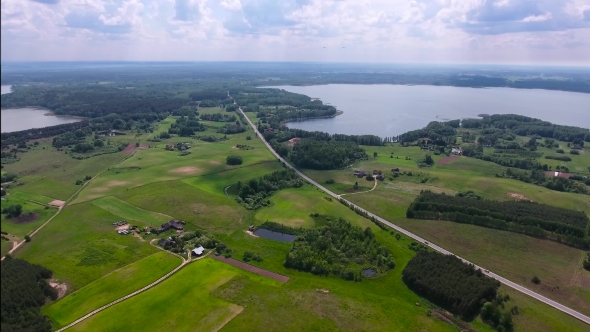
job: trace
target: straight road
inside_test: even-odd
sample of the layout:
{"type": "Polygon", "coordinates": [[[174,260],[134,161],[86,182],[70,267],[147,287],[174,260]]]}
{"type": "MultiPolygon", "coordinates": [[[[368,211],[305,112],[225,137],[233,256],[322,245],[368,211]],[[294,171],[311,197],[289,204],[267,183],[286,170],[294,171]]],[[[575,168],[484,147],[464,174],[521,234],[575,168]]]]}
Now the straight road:
{"type": "MultiPolygon", "coordinates": [[[[329,190],[305,175],[292,166],[283,158],[279,156],[276,152],[258,131],[257,127],[253,124],[240,107],[239,110],[243,115],[253,129],[256,134],[263,142],[273,155],[287,167],[294,171],[301,177],[334,198],[344,201],[350,206],[352,206],[356,209],[365,213],[369,216],[374,218],[389,227],[403,234],[424,244],[437,251],[446,255],[455,255],[454,254],[434,244],[428,242],[422,238],[362,208],[354,204],[329,190]]],[[[548,305],[574,317],[590,325],[590,317],[584,315],[572,309],[539,294],[487,270],[468,261],[456,255],[455,256],[465,263],[474,265],[476,269],[481,269],[487,275],[492,278],[497,280],[503,284],[532,297],[548,305]]]]}

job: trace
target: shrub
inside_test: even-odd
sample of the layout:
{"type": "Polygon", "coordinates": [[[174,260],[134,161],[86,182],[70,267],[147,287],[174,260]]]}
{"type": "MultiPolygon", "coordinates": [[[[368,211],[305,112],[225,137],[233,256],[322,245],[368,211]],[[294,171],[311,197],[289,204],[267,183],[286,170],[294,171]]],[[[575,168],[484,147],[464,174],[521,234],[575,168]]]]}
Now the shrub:
{"type": "Polygon", "coordinates": [[[243,162],[243,158],[240,156],[231,155],[226,158],[226,161],[228,165],[241,165],[243,162]]]}
{"type": "Polygon", "coordinates": [[[556,152],[557,153],[563,154],[564,152],[564,150],[562,149],[557,149],[556,152]]]}
{"type": "Polygon", "coordinates": [[[29,235],[25,235],[25,237],[24,238],[26,242],[30,242],[31,241],[31,237],[29,235]]]}
{"type": "Polygon", "coordinates": [[[541,283],[540,279],[536,276],[534,276],[531,280],[533,283],[537,285],[541,283]]]}
{"type": "Polygon", "coordinates": [[[336,182],[332,179],[328,179],[324,182],[327,184],[333,184],[336,182]]]}
{"type": "Polygon", "coordinates": [[[247,137],[246,135],[246,140],[252,140],[252,137],[248,135],[247,137]]]}
{"type": "Polygon", "coordinates": [[[575,155],[579,155],[580,154],[578,150],[570,150],[570,154],[575,155]]]}

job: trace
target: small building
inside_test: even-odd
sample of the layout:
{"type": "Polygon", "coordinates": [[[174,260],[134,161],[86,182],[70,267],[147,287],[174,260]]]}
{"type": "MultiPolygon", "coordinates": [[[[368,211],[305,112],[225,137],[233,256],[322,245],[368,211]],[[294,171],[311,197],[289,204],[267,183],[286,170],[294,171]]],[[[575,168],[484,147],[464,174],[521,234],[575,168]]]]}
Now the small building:
{"type": "Polygon", "coordinates": [[[451,153],[451,154],[456,155],[462,155],[462,151],[463,150],[459,149],[452,148],[451,153]]]}
{"type": "Polygon", "coordinates": [[[192,250],[192,254],[196,256],[201,256],[204,252],[205,249],[201,246],[198,247],[192,250]]]}
{"type": "Polygon", "coordinates": [[[394,173],[399,173],[400,171],[400,169],[398,168],[393,168],[390,170],[394,173]]]}
{"type": "Polygon", "coordinates": [[[381,181],[383,181],[385,178],[385,176],[381,174],[382,175],[378,175],[376,178],[381,181]]]}
{"type": "Polygon", "coordinates": [[[163,224],[159,227],[158,232],[159,233],[166,231],[170,229],[180,230],[181,231],[184,229],[182,225],[182,221],[178,220],[172,220],[168,222],[163,224]]]}
{"type": "Polygon", "coordinates": [[[176,247],[176,242],[172,240],[162,238],[162,239],[159,240],[158,243],[161,247],[176,247]]]}
{"type": "Polygon", "coordinates": [[[290,146],[294,146],[295,144],[301,140],[301,138],[297,137],[295,137],[293,138],[288,141],[288,145],[290,146]]]}
{"type": "Polygon", "coordinates": [[[362,178],[366,176],[367,174],[366,172],[362,171],[355,170],[354,173],[354,175],[358,177],[358,178],[362,178]]]}
{"type": "Polygon", "coordinates": [[[380,172],[377,170],[373,170],[372,174],[375,175],[376,175],[380,172]]]}
{"type": "Polygon", "coordinates": [[[175,150],[175,146],[171,144],[167,144],[166,146],[166,150],[171,151],[175,150]]]}

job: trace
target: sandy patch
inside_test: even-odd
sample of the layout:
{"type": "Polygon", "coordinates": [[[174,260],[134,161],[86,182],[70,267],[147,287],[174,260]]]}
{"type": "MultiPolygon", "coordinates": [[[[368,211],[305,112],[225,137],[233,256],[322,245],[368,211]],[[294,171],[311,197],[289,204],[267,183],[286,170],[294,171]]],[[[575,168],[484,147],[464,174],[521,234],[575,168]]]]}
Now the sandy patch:
{"type": "Polygon", "coordinates": [[[508,196],[521,200],[525,200],[530,201],[532,202],[533,201],[529,198],[523,195],[515,193],[507,193],[508,196]]]}
{"type": "Polygon", "coordinates": [[[215,160],[211,160],[209,163],[209,164],[214,165],[218,165],[222,164],[220,162],[215,160]]]}
{"type": "Polygon", "coordinates": [[[248,230],[245,230],[245,233],[253,237],[259,237],[256,235],[252,232],[248,230]]]}
{"type": "Polygon", "coordinates": [[[150,148],[150,145],[148,144],[143,143],[141,144],[140,145],[138,149],[143,150],[150,148]]]}
{"type": "Polygon", "coordinates": [[[59,200],[55,200],[51,201],[48,205],[58,207],[62,207],[65,203],[65,201],[59,200]]]}
{"type": "Polygon", "coordinates": [[[544,172],[546,176],[555,177],[555,176],[564,178],[568,178],[572,176],[574,174],[570,173],[559,172],[551,171],[548,171],[544,172]]]}
{"type": "Polygon", "coordinates": [[[57,290],[58,294],[58,299],[62,298],[65,294],[67,290],[67,285],[64,283],[59,283],[59,281],[57,280],[51,280],[49,283],[49,285],[57,290]]]}
{"type": "Polygon", "coordinates": [[[186,175],[189,174],[195,174],[200,172],[202,170],[198,168],[193,166],[185,166],[187,167],[182,167],[170,170],[169,172],[171,173],[178,174],[186,175]]]}
{"type": "Polygon", "coordinates": [[[107,191],[112,188],[114,187],[123,186],[131,183],[128,181],[124,181],[112,180],[108,182],[103,187],[99,187],[92,189],[92,191],[97,192],[102,192],[107,191]]]}

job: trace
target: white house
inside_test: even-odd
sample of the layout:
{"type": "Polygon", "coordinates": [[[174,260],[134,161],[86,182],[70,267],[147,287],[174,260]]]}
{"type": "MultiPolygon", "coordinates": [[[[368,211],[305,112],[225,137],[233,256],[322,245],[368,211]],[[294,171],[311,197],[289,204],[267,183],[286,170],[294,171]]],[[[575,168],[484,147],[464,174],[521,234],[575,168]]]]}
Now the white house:
{"type": "Polygon", "coordinates": [[[463,150],[459,149],[452,148],[451,154],[456,155],[462,155],[462,151],[463,150]]]}
{"type": "Polygon", "coordinates": [[[196,256],[201,256],[203,253],[205,249],[201,246],[198,247],[192,250],[192,254],[196,256]]]}

